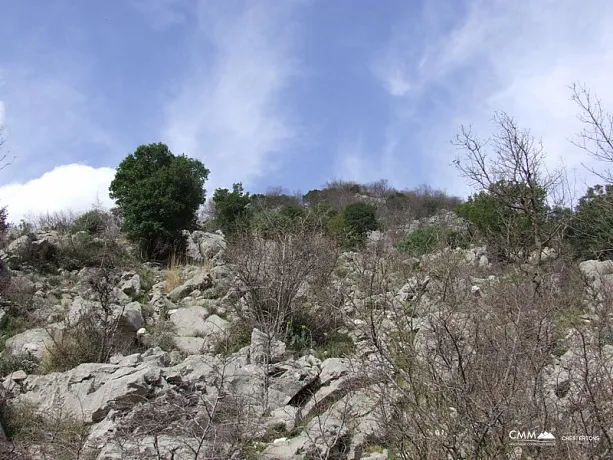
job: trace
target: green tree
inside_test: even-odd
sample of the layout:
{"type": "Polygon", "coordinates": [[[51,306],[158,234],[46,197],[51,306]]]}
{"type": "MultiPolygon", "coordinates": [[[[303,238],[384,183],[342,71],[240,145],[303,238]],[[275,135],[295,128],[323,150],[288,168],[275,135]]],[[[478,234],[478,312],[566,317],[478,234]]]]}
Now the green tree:
{"type": "Polygon", "coordinates": [[[526,211],[527,185],[500,181],[491,185],[488,189],[472,196],[464,203],[458,206],[456,211],[459,216],[464,218],[471,224],[471,228],[485,239],[493,255],[503,260],[526,257],[536,248],[533,231],[533,218],[537,219],[540,227],[545,228],[547,224],[548,210],[546,203],[546,191],[541,187],[536,187],[535,204],[526,211]],[[533,211],[535,215],[528,214],[533,211]]]}
{"type": "Polygon", "coordinates": [[[604,186],[598,185],[589,188],[585,196],[581,198],[573,216],[568,234],[568,238],[577,256],[583,259],[613,259],[613,185],[609,184],[604,186]]]}
{"type": "Polygon", "coordinates": [[[343,214],[343,220],[346,227],[350,234],[351,239],[358,244],[364,241],[367,232],[379,229],[379,223],[376,216],[376,208],[372,205],[361,202],[348,205],[343,214]]]}
{"type": "Polygon", "coordinates": [[[205,202],[204,183],[210,171],[198,160],[189,158],[185,155],[175,156],[164,143],[140,145],[134,153],[127,156],[120,164],[110,187],[110,198],[115,199],[123,217],[123,229],[131,240],[137,244],[146,258],[167,258],[173,250],[178,249],[184,242],[180,231],[195,227],[197,209],[205,202]]]}
{"type": "Polygon", "coordinates": [[[216,189],[212,199],[215,210],[215,218],[224,233],[229,236],[234,234],[248,227],[251,215],[250,204],[252,200],[249,193],[245,193],[243,188],[242,183],[234,183],[232,193],[227,189],[216,189]]]}

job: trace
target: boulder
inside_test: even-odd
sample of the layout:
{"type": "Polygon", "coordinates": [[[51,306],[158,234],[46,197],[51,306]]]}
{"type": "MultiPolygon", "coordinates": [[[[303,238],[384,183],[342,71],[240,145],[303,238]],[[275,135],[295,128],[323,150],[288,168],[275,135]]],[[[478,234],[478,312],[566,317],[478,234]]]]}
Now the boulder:
{"type": "Polygon", "coordinates": [[[51,346],[53,341],[48,331],[42,328],[38,328],[25,331],[7,339],[2,357],[6,358],[18,355],[28,354],[37,360],[41,360],[47,347],[51,346]]]}
{"type": "Polygon", "coordinates": [[[141,294],[141,282],[140,277],[137,273],[133,272],[124,272],[119,283],[119,289],[124,293],[129,296],[133,298],[141,294]]]}
{"type": "Polygon", "coordinates": [[[8,246],[7,250],[9,254],[19,257],[23,257],[28,255],[31,249],[32,245],[32,238],[28,235],[23,235],[11,242],[8,246]]]}
{"type": "Polygon", "coordinates": [[[136,332],[142,328],[145,324],[145,322],[142,313],[142,305],[138,302],[132,302],[123,307],[123,311],[122,318],[125,324],[132,330],[136,332]]]}
{"type": "Polygon", "coordinates": [[[170,315],[170,320],[175,326],[177,335],[181,337],[193,337],[208,338],[219,337],[224,334],[229,325],[228,321],[225,320],[216,315],[209,315],[207,310],[201,307],[195,306],[196,307],[184,308],[179,309],[170,315]]]}
{"type": "Polygon", "coordinates": [[[269,339],[267,335],[256,328],[252,332],[249,353],[251,363],[258,364],[263,364],[267,362],[270,364],[281,361],[284,357],[286,352],[286,344],[281,341],[273,339],[269,339]]]}
{"type": "Polygon", "coordinates": [[[195,290],[205,290],[213,286],[213,282],[210,273],[204,271],[200,271],[182,285],[172,290],[168,295],[168,297],[171,301],[176,302],[187,296],[195,290]]]}

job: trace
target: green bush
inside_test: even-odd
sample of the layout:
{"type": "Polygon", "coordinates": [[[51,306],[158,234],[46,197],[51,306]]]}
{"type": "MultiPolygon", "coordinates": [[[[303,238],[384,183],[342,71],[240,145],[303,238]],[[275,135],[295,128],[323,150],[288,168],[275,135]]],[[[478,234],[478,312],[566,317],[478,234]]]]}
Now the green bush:
{"type": "Polygon", "coordinates": [[[92,235],[96,235],[102,233],[106,227],[108,217],[106,213],[96,209],[88,211],[76,218],[72,226],[72,234],[80,231],[84,231],[92,235]]]}
{"type": "Polygon", "coordinates": [[[586,194],[581,198],[573,216],[568,234],[568,239],[576,256],[582,259],[613,259],[613,185],[589,187],[586,194]]]}
{"type": "Polygon", "coordinates": [[[37,368],[37,363],[31,359],[31,357],[27,354],[23,354],[4,358],[0,358],[0,378],[7,376],[17,371],[22,370],[29,374],[34,373],[37,368]]]}
{"type": "Polygon", "coordinates": [[[110,197],[115,199],[123,217],[123,229],[131,240],[138,245],[143,255],[148,258],[164,259],[184,244],[182,230],[194,228],[196,223],[196,213],[205,200],[204,182],[208,177],[209,171],[200,161],[186,157],[185,155],[175,156],[164,143],[140,145],[133,154],[128,155],[120,164],[110,187],[110,197]]]}
{"type": "Polygon", "coordinates": [[[438,249],[444,247],[450,247],[454,248],[459,247],[464,248],[468,248],[468,237],[457,231],[444,227],[434,226],[420,228],[408,234],[398,247],[400,251],[411,253],[412,255],[419,256],[433,252],[438,249]]]}
{"type": "Polygon", "coordinates": [[[367,232],[377,230],[379,227],[379,223],[376,216],[376,208],[372,205],[360,202],[348,205],[345,209],[343,215],[345,225],[355,243],[363,242],[367,232]]]}
{"type": "Polygon", "coordinates": [[[251,211],[249,207],[251,200],[249,193],[244,193],[243,187],[241,183],[237,183],[233,185],[232,193],[227,189],[219,189],[215,190],[212,200],[215,208],[215,219],[219,226],[226,236],[230,236],[238,233],[248,227],[251,215],[251,211]]]}
{"type": "Polygon", "coordinates": [[[253,328],[243,321],[237,321],[232,323],[222,338],[219,339],[214,348],[214,353],[227,357],[238,351],[251,343],[251,337],[253,328]]]}
{"type": "MultiPolygon", "coordinates": [[[[509,184],[502,181],[492,185],[490,189],[470,197],[467,201],[456,208],[456,213],[470,223],[472,231],[481,236],[485,241],[492,256],[502,260],[510,260],[514,256],[521,256],[525,257],[535,249],[531,218],[523,211],[526,207],[522,201],[528,195],[525,184],[509,184]]],[[[548,224],[549,210],[546,204],[546,192],[542,187],[539,191],[537,206],[537,218],[542,229],[546,228],[548,224]]]]}
{"type": "Polygon", "coordinates": [[[292,219],[288,216],[276,211],[261,211],[255,214],[254,213],[251,223],[252,229],[258,234],[266,238],[280,231],[285,232],[290,231],[293,223],[292,219]]]}
{"type": "Polygon", "coordinates": [[[334,331],[329,333],[317,348],[317,353],[320,359],[335,358],[343,358],[350,357],[355,351],[356,347],[354,342],[351,337],[347,334],[334,331]]]}

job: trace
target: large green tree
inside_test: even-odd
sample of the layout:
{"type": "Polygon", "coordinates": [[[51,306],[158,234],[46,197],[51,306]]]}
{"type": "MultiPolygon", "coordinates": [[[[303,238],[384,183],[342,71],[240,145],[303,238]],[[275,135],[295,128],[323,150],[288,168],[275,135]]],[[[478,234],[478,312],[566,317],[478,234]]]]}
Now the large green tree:
{"type": "Polygon", "coordinates": [[[251,216],[251,209],[249,208],[252,198],[249,193],[245,193],[242,183],[234,183],[232,192],[227,189],[216,189],[212,199],[215,211],[215,218],[222,230],[227,236],[234,235],[240,231],[246,229],[249,225],[249,220],[251,216]]]}
{"type": "Polygon", "coordinates": [[[131,240],[137,244],[145,257],[158,259],[167,257],[173,250],[178,250],[183,243],[181,231],[195,227],[197,209],[205,202],[204,182],[208,178],[209,170],[199,161],[183,155],[175,156],[164,143],[158,143],[140,146],[120,163],[110,187],[110,198],[115,199],[123,217],[123,229],[131,240]]]}

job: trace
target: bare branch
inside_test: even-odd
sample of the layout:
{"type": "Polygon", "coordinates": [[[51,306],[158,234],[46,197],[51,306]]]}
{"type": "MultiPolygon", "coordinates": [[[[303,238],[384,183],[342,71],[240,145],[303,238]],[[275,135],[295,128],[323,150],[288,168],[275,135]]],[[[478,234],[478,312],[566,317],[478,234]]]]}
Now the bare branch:
{"type": "MultiPolygon", "coordinates": [[[[583,130],[578,134],[576,139],[571,141],[575,145],[584,150],[594,158],[600,161],[611,163],[613,162],[613,114],[603,110],[600,99],[592,95],[588,88],[584,84],[573,83],[570,87],[572,94],[572,99],[581,110],[577,117],[584,125],[583,130]]],[[[608,182],[613,182],[613,173],[608,169],[603,172],[598,172],[591,168],[587,167],[590,171],[608,182]]]]}

